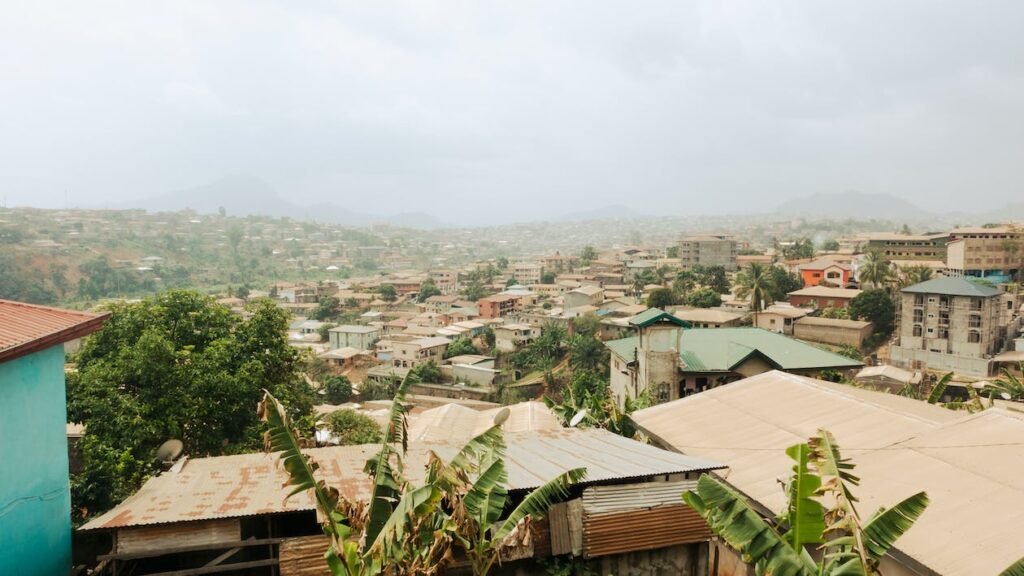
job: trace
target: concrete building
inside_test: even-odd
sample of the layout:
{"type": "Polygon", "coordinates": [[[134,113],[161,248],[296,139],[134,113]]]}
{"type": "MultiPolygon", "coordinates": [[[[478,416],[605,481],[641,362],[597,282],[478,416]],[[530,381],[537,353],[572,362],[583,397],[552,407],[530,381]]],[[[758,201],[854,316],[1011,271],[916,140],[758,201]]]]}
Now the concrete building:
{"type": "Polygon", "coordinates": [[[0,550],[0,574],[19,574],[44,576],[70,573],[72,560],[67,411],[65,397],[64,344],[98,330],[108,315],[97,315],[0,300],[0,550]]]}
{"type": "Polygon", "coordinates": [[[950,240],[947,249],[947,274],[955,276],[968,276],[988,278],[996,282],[1004,282],[1019,276],[1024,267],[1024,229],[1016,226],[999,226],[990,228],[958,228],[949,233],[950,240]]]}
{"type": "Polygon", "coordinates": [[[806,288],[821,285],[832,287],[847,288],[852,279],[852,267],[847,264],[827,259],[819,259],[808,263],[799,265],[798,269],[806,288]]]}
{"type": "Polygon", "coordinates": [[[900,294],[900,317],[897,342],[890,350],[892,364],[911,369],[952,370],[965,375],[988,376],[991,357],[1001,351],[1006,328],[1001,323],[1001,291],[996,288],[971,281],[965,278],[938,278],[904,288],[900,294]]]}
{"type": "Polygon", "coordinates": [[[349,347],[361,350],[369,350],[373,349],[373,345],[380,336],[380,329],[374,326],[350,325],[342,325],[329,329],[329,334],[330,348],[337,349],[349,347]]]}
{"type": "Polygon", "coordinates": [[[756,314],[755,326],[759,328],[786,335],[793,335],[795,323],[795,321],[808,315],[812,311],[808,309],[797,307],[787,304],[775,304],[756,314]]]}
{"type": "Polygon", "coordinates": [[[680,263],[683,268],[687,268],[697,265],[712,266],[721,265],[728,271],[736,271],[737,243],[731,236],[706,234],[686,237],[679,243],[679,253],[680,263]]]}
{"type": "Polygon", "coordinates": [[[540,327],[527,324],[506,324],[494,326],[495,342],[495,347],[500,351],[509,353],[518,351],[530,344],[536,338],[540,335],[540,327]]]}
{"type": "Polygon", "coordinates": [[[514,312],[522,310],[522,297],[505,294],[499,294],[494,296],[482,298],[478,302],[479,317],[484,319],[503,318],[514,312]]]}
{"type": "Polygon", "coordinates": [[[833,345],[846,345],[859,348],[872,335],[873,323],[866,321],[813,317],[814,316],[806,316],[796,320],[793,324],[793,335],[796,339],[833,345]]]}
{"type": "Polygon", "coordinates": [[[687,329],[684,322],[667,312],[654,308],[628,321],[637,335],[604,343],[611,350],[609,388],[622,402],[626,396],[635,397],[647,389],[655,402],[665,402],[732,382],[739,379],[775,369],[806,375],[818,376],[823,370],[851,371],[863,367],[862,363],[766,330],[755,328],[687,329]]]}
{"type": "Polygon", "coordinates": [[[427,337],[404,341],[396,340],[392,342],[392,365],[397,368],[414,368],[419,365],[432,361],[440,367],[443,362],[444,353],[450,341],[443,337],[427,337]]]}
{"type": "Polygon", "coordinates": [[[434,280],[435,286],[445,295],[453,294],[457,292],[459,287],[458,278],[458,271],[446,269],[444,270],[434,270],[429,273],[429,277],[434,280]]]}
{"type": "Polygon", "coordinates": [[[538,284],[542,283],[543,273],[544,270],[541,264],[533,262],[516,262],[511,265],[511,273],[517,282],[528,285],[533,284],[538,284]]]}
{"type": "Polygon", "coordinates": [[[822,286],[813,286],[788,293],[788,302],[794,306],[818,308],[842,308],[847,306],[851,300],[863,292],[858,289],[837,288],[822,286]]]}
{"type": "Polygon", "coordinates": [[[566,292],[563,296],[563,309],[568,309],[577,308],[581,306],[599,306],[603,303],[605,290],[601,287],[589,285],[585,285],[580,287],[566,292]]]}
{"type": "Polygon", "coordinates": [[[910,235],[887,233],[874,233],[858,236],[857,241],[861,251],[877,251],[884,255],[889,260],[945,260],[946,254],[946,246],[951,234],[943,233],[920,235],[910,235]]]}

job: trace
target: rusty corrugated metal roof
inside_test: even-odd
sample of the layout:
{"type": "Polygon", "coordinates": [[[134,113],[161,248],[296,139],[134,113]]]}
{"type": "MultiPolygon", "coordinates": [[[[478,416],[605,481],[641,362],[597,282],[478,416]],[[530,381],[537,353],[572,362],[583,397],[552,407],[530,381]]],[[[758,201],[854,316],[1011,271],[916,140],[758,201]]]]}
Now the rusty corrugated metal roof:
{"type": "MultiPolygon", "coordinates": [[[[315,509],[308,495],[299,495],[287,500],[286,475],[273,455],[247,454],[189,460],[178,472],[168,472],[151,479],[136,493],[114,509],[89,522],[81,529],[89,530],[267,514],[315,509]]],[[[718,463],[669,452],[600,430],[557,429],[506,434],[509,487],[512,491],[531,489],[570,469],[584,466],[589,470],[585,483],[647,477],[722,468],[718,463]]],[[[366,461],[376,453],[378,445],[312,448],[306,451],[321,467],[317,474],[352,500],[367,500],[373,487],[363,469],[366,461]]],[[[447,460],[455,456],[463,443],[422,441],[412,444],[405,460],[405,471],[413,483],[420,482],[430,451],[447,460]]]]}
{"type": "Polygon", "coordinates": [[[75,339],[98,330],[109,313],[97,314],[62,309],[7,300],[0,300],[0,361],[10,359],[75,339]]]}

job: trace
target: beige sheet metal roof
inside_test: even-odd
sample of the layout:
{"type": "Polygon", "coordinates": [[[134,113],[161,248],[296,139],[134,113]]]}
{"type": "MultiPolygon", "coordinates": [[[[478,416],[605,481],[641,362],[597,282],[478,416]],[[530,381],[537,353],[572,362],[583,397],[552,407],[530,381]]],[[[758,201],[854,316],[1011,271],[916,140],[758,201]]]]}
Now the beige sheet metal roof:
{"type": "Polygon", "coordinates": [[[1024,537],[1020,536],[1024,514],[1024,414],[996,408],[972,416],[911,399],[778,372],[770,372],[633,414],[636,422],[660,441],[686,454],[722,461],[731,467],[723,476],[742,492],[776,512],[785,500],[777,480],[789,477],[792,463],[784,453],[786,447],[805,440],[820,427],[833,432],[845,456],[853,458],[862,483],[856,494],[861,498],[860,512],[869,514],[882,505],[889,506],[916,492],[926,490],[933,503],[918,522],[899,542],[896,548],[937,572],[958,576],[996,574],[1024,554],[1024,537]]]}
{"type": "MultiPolygon", "coordinates": [[[[410,418],[409,431],[410,439],[414,441],[468,441],[493,425],[496,416],[504,407],[480,411],[454,404],[449,404],[428,410],[410,418]]],[[[522,402],[508,407],[509,416],[502,428],[507,432],[523,432],[535,430],[556,430],[563,427],[544,404],[540,402],[522,402]]]]}
{"type": "MultiPolygon", "coordinates": [[[[177,472],[167,472],[149,480],[139,491],[114,509],[89,522],[81,530],[111,529],[134,526],[248,516],[315,509],[311,499],[305,494],[285,499],[290,489],[284,485],[286,476],[275,456],[264,453],[191,459],[177,472]]],[[[635,479],[722,468],[718,463],[666,451],[598,429],[560,429],[506,434],[506,461],[511,491],[532,489],[573,468],[586,467],[588,472],[585,484],[613,480],[635,479]]],[[[377,445],[312,448],[306,451],[320,466],[318,475],[350,499],[368,500],[372,489],[370,479],[363,471],[364,464],[379,450],[377,445]]],[[[459,451],[462,442],[413,442],[405,460],[405,470],[412,483],[420,482],[430,451],[448,461],[459,451]]]]}

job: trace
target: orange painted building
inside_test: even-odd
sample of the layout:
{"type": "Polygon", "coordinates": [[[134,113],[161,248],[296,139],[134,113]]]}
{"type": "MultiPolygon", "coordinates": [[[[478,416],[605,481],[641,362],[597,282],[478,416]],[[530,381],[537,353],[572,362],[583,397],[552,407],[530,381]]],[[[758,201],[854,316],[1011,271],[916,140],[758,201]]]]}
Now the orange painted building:
{"type": "Polygon", "coordinates": [[[799,270],[806,288],[821,285],[842,288],[847,287],[852,275],[852,270],[849,265],[825,259],[820,259],[806,264],[800,265],[799,270]]]}

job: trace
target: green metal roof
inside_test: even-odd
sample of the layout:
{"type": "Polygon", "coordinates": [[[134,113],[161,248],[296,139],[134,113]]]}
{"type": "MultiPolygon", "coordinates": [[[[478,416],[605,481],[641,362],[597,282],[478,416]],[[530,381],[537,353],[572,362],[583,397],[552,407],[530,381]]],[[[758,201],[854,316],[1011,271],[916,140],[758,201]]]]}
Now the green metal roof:
{"type": "MultiPolygon", "coordinates": [[[[787,370],[858,367],[863,363],[848,358],[764,329],[748,328],[715,328],[680,330],[677,337],[677,349],[687,372],[730,372],[753,355],[759,355],[779,370],[787,370]]],[[[640,344],[638,336],[605,342],[613,353],[628,361],[632,361],[634,349],[640,344]]]]}
{"type": "Polygon", "coordinates": [[[629,324],[640,328],[645,328],[653,324],[664,321],[688,328],[690,324],[667,312],[658,308],[650,308],[645,311],[629,319],[629,324]]]}
{"type": "Polygon", "coordinates": [[[998,295],[1002,292],[994,287],[970,280],[966,278],[943,277],[933,279],[904,288],[900,291],[908,293],[937,294],[953,296],[988,297],[998,295]]]}
{"type": "Polygon", "coordinates": [[[608,341],[604,343],[612,352],[628,362],[634,361],[634,352],[639,344],[639,337],[634,337],[636,336],[615,340],[608,341]]]}

